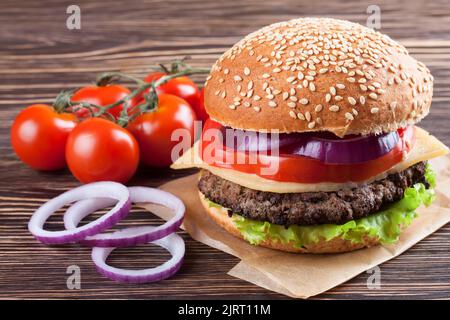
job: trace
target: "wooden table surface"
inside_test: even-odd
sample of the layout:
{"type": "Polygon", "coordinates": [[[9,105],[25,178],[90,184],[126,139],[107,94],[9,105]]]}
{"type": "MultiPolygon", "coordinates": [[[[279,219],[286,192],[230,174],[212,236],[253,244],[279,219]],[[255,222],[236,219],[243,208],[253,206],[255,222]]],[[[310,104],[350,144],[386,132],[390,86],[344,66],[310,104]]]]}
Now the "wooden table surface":
{"type": "MultiPolygon", "coordinates": [[[[98,72],[119,70],[143,77],[150,65],[189,55],[194,66],[210,66],[221,53],[246,34],[270,23],[302,16],[328,16],[366,23],[366,7],[375,1],[302,1],[298,0],[270,1],[245,0],[209,1],[200,0],[182,1],[75,1],[81,8],[81,30],[67,30],[65,10],[71,1],[4,1],[0,1],[0,298],[265,298],[284,298],[279,295],[227,275],[227,271],[237,263],[238,259],[194,241],[184,233],[187,247],[185,263],[180,273],[171,279],[156,284],[140,285],[119,284],[102,277],[94,269],[88,249],[76,246],[46,247],[34,240],[27,231],[27,223],[32,212],[48,199],[79,184],[68,172],[42,173],[31,170],[17,160],[10,146],[9,133],[11,122],[20,109],[31,103],[50,102],[60,90],[82,86],[92,81],[98,72]],[[74,264],[81,268],[81,290],[68,290],[66,268],[74,264]]],[[[450,115],[448,108],[450,97],[450,2],[444,1],[376,1],[381,9],[381,31],[406,45],[412,55],[428,65],[435,77],[435,95],[431,114],[420,124],[450,146],[450,115]]],[[[363,274],[317,298],[325,298],[450,298],[450,227],[448,225],[400,256],[382,265],[381,290],[366,289],[367,274],[363,274]]],[[[112,256],[112,263],[119,266],[152,266],[168,256],[149,246],[119,251],[112,256]]],[[[142,168],[131,184],[156,186],[187,173],[142,168]]],[[[157,219],[137,209],[138,214],[129,224],[142,223],[151,219],[156,223],[157,219]]],[[[195,77],[200,84],[203,77],[195,77]]],[[[58,225],[57,218],[52,223],[58,225]]]]}

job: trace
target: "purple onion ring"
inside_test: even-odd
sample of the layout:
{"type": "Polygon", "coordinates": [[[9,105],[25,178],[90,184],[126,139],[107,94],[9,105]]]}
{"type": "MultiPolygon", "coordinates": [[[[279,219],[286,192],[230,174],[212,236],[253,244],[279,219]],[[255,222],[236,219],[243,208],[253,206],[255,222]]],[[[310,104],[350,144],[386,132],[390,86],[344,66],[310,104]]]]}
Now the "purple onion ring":
{"type": "MultiPolygon", "coordinates": [[[[185,211],[185,207],[182,201],[177,197],[167,192],[158,189],[143,187],[129,187],[131,203],[152,203],[164,206],[175,211],[174,217],[158,227],[149,226],[140,228],[140,232],[134,232],[132,236],[128,236],[123,233],[111,233],[99,234],[88,237],[80,241],[81,244],[98,247],[128,247],[150,242],[164,237],[176,231],[183,221],[185,211]]],[[[91,213],[114,204],[114,200],[106,198],[104,199],[92,198],[75,203],[67,210],[64,216],[64,226],[69,230],[76,228],[82,219],[91,213]]]]}
{"type": "MultiPolygon", "coordinates": [[[[94,247],[92,250],[92,259],[99,273],[115,281],[131,283],[141,283],[156,282],[173,276],[180,268],[182,264],[185,252],[185,245],[183,239],[175,233],[173,233],[163,238],[155,241],[151,242],[166,249],[171,253],[172,258],[160,266],[153,268],[137,270],[122,269],[113,267],[107,264],[106,260],[109,255],[115,248],[104,248],[94,247]]],[[[112,234],[118,237],[132,238],[147,231],[150,227],[134,227],[118,231],[112,234]]]]}
{"type": "Polygon", "coordinates": [[[81,186],[66,192],[50,200],[35,211],[30,220],[28,226],[29,231],[33,234],[38,241],[47,244],[63,244],[77,242],[84,239],[89,236],[97,234],[109,228],[128,215],[131,205],[130,194],[128,188],[121,184],[114,182],[96,182],[81,186]],[[97,219],[83,226],[69,230],[59,231],[48,231],[43,229],[44,224],[52,214],[67,204],[78,201],[92,198],[92,197],[113,199],[117,202],[114,207],[105,214],[97,219]]]}

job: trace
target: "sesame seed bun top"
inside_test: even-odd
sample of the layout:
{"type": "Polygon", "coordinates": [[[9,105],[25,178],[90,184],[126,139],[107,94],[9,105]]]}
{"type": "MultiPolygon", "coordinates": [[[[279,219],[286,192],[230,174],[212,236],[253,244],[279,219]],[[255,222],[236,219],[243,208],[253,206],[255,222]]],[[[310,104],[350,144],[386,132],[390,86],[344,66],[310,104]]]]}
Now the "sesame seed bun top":
{"type": "Polygon", "coordinates": [[[341,137],[347,134],[375,134],[392,131],[421,120],[429,111],[433,89],[433,77],[424,64],[411,57],[404,47],[387,36],[358,24],[340,20],[324,18],[302,18],[270,25],[248,35],[223,54],[214,65],[205,85],[205,107],[212,119],[233,128],[257,131],[277,129],[282,132],[330,131],[341,137]]]}

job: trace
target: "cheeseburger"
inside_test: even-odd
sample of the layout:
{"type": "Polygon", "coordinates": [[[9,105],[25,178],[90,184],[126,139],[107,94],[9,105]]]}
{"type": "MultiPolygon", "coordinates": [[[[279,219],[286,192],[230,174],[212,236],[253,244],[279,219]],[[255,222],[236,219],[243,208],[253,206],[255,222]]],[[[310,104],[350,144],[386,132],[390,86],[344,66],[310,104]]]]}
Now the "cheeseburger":
{"type": "Polygon", "coordinates": [[[173,168],[201,167],[198,184],[200,199],[209,216],[228,232],[253,244],[289,252],[316,253],[344,252],[380,244],[393,243],[416,216],[416,209],[433,201],[434,174],[427,160],[449,153],[447,147],[416,124],[429,113],[433,90],[433,77],[426,66],[409,55],[405,47],[385,35],[360,25],[346,21],[322,18],[301,18],[268,26],[248,35],[223,54],[213,66],[205,84],[205,105],[210,118],[204,125],[202,136],[196,144],[173,164],[173,168]]]}

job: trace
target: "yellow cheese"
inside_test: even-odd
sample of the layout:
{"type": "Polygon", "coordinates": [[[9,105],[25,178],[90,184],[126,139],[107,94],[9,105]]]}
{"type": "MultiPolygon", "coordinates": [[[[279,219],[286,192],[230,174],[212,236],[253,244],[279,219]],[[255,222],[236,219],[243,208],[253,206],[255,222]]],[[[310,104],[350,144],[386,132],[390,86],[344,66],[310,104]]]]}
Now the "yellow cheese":
{"type": "Polygon", "coordinates": [[[215,167],[209,165],[205,163],[200,159],[198,149],[199,145],[197,143],[171,166],[173,169],[180,169],[196,167],[208,170],[212,173],[222,178],[246,187],[256,190],[279,193],[297,193],[304,192],[333,191],[351,188],[385,178],[388,174],[402,171],[416,163],[444,155],[448,154],[449,149],[436,138],[423,129],[416,127],[416,142],[412,150],[404,157],[403,161],[381,174],[366,181],[355,183],[357,182],[339,183],[325,182],[312,184],[289,182],[280,182],[264,178],[254,174],[250,174],[234,170],[215,167]]]}

